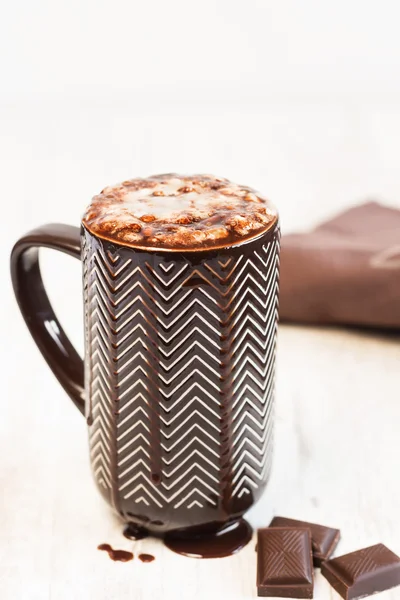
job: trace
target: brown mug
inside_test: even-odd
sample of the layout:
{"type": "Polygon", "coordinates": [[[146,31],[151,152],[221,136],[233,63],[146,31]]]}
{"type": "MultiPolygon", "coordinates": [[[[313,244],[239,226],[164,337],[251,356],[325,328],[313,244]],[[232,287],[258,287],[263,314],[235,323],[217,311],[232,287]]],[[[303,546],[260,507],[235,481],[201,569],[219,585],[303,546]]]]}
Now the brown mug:
{"type": "Polygon", "coordinates": [[[80,228],[57,224],[45,225],[28,233],[17,242],[11,256],[12,279],[17,300],[29,330],[50,367],[72,400],[87,420],[91,462],[94,478],[103,497],[124,520],[143,526],[156,533],[178,530],[216,529],[241,516],[260,496],[268,480],[271,463],[276,333],[277,325],[279,253],[279,227],[277,217],[267,230],[251,239],[222,248],[201,248],[185,251],[133,247],[95,234],[83,222],[80,228]],[[56,249],[80,259],[83,267],[85,334],[85,356],[83,361],[67,337],[49,302],[40,273],[38,251],[40,247],[56,249]]]}

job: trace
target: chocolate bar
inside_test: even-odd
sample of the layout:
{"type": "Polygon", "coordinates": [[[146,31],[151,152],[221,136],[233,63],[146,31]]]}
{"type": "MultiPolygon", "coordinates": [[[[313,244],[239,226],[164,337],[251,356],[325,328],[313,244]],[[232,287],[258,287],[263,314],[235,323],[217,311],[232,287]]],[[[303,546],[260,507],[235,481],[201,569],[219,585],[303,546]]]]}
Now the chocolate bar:
{"type": "Polygon", "coordinates": [[[306,528],[310,529],[311,535],[313,555],[313,565],[320,568],[322,562],[330,558],[334,551],[340,539],[340,530],[316,524],[278,516],[273,518],[270,524],[270,527],[283,527],[306,528]]]}
{"type": "Polygon", "coordinates": [[[258,596],[264,597],[305,598],[313,598],[313,578],[311,536],[309,529],[279,528],[275,527],[258,530],[257,572],[257,586],[258,596]]]}
{"type": "Polygon", "coordinates": [[[323,563],[321,569],[322,574],[339,594],[346,600],[354,600],[380,592],[400,585],[400,558],[381,543],[373,546],[332,559],[323,563]]]}

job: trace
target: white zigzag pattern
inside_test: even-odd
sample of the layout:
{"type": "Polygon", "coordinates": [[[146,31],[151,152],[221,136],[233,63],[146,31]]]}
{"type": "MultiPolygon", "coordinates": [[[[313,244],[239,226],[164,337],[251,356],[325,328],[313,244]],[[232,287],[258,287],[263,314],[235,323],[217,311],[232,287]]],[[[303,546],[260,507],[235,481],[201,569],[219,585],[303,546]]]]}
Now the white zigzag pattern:
{"type": "Polygon", "coordinates": [[[219,358],[219,309],[215,296],[203,286],[188,304],[192,289],[184,289],[193,276],[200,277],[227,302],[232,343],[232,432],[233,436],[232,475],[233,496],[242,497],[261,486],[270,471],[271,456],[274,364],[276,333],[279,241],[275,240],[254,251],[252,257],[218,261],[219,267],[230,270],[226,274],[207,262],[203,266],[210,272],[208,277],[187,262],[178,268],[174,262],[158,264],[156,268],[146,262],[146,271],[129,258],[124,260],[98,249],[90,256],[90,249],[84,255],[86,338],[88,361],[85,374],[90,387],[93,421],[89,436],[93,471],[100,485],[111,488],[111,453],[110,430],[113,420],[109,372],[112,368],[118,379],[119,416],[117,420],[118,464],[118,489],[123,497],[148,506],[202,507],[205,502],[216,505],[220,493],[219,358]],[[162,471],[161,485],[156,486],[151,479],[151,448],[150,441],[152,402],[157,402],[160,408],[162,471]],[[108,333],[111,327],[117,337],[115,364],[111,365],[108,333]],[[156,336],[160,343],[154,351],[148,335],[156,336]],[[182,349],[188,340],[193,340],[188,348],[182,349]]]}
{"type": "Polygon", "coordinates": [[[107,277],[102,270],[96,268],[95,255],[90,255],[89,248],[84,257],[84,278],[87,291],[85,295],[85,320],[86,342],[87,370],[86,378],[90,396],[91,414],[93,421],[89,431],[89,439],[90,453],[94,474],[99,484],[107,490],[111,490],[111,457],[112,453],[111,444],[112,409],[109,401],[110,391],[109,374],[111,368],[109,346],[107,339],[107,334],[109,327],[109,317],[104,306],[104,292],[105,286],[102,279],[107,277]]]}
{"type": "Polygon", "coordinates": [[[236,342],[234,352],[236,356],[234,363],[235,369],[233,379],[235,383],[234,392],[234,400],[232,405],[233,415],[234,450],[232,458],[234,465],[232,482],[234,486],[232,494],[239,497],[251,492],[251,488],[256,489],[260,483],[267,478],[270,469],[272,450],[272,411],[273,407],[276,331],[276,322],[273,316],[277,314],[278,304],[278,266],[277,255],[280,241],[276,240],[263,247],[263,255],[257,252],[253,253],[263,265],[266,271],[261,275],[267,285],[261,289],[264,295],[265,301],[259,303],[265,312],[261,313],[249,299],[244,306],[251,306],[251,310],[245,316],[243,307],[236,317],[241,319],[241,324],[235,333],[236,342]],[[254,321],[253,313],[265,324],[265,328],[254,321]],[[249,341],[250,337],[262,349],[262,353],[249,341]],[[261,333],[260,338],[255,334],[255,330],[261,333]]]}

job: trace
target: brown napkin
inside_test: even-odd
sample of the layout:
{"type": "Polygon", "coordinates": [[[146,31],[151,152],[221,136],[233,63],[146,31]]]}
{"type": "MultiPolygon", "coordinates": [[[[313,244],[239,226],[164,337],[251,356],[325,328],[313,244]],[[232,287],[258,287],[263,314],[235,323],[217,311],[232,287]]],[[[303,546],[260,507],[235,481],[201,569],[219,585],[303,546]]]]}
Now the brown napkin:
{"type": "Polygon", "coordinates": [[[282,321],[300,322],[314,324],[342,324],[383,328],[400,328],[400,210],[389,208],[374,202],[370,202],[346,211],[308,233],[283,236],[281,256],[281,282],[280,317],[282,321]]]}

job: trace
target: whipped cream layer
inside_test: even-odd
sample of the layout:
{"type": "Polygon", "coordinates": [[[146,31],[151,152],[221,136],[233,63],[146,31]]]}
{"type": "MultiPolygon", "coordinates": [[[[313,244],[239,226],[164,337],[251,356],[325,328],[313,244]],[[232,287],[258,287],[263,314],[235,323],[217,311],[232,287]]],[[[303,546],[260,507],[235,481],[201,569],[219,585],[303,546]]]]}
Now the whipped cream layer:
{"type": "Polygon", "coordinates": [[[218,248],[231,245],[260,234],[271,227],[277,219],[277,212],[271,203],[252,188],[235,184],[226,179],[207,175],[180,176],[176,174],[155,175],[145,179],[140,178],[129,180],[115,186],[105,188],[101,193],[93,198],[83,217],[83,224],[95,235],[118,243],[136,247],[177,250],[195,250],[203,248],[218,248]]]}

